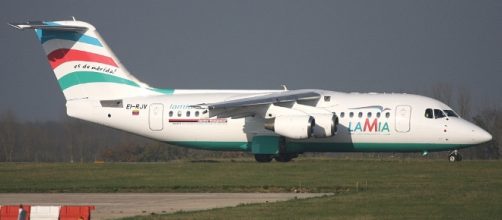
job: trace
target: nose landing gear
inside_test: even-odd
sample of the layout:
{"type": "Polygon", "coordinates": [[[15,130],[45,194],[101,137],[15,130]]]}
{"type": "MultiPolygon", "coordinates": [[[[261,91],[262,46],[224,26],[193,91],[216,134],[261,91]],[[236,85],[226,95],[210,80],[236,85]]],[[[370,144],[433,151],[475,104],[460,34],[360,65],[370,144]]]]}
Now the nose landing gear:
{"type": "Polygon", "coordinates": [[[450,151],[448,158],[449,161],[452,162],[460,162],[462,160],[462,156],[461,155],[458,151],[459,150],[455,150],[451,152],[450,151]]]}

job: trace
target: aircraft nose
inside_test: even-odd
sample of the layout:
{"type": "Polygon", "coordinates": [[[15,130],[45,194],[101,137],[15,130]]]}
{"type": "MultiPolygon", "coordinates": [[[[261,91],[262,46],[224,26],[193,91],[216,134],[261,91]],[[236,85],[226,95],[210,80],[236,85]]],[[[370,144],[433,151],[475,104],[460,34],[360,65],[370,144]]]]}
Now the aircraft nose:
{"type": "Polygon", "coordinates": [[[450,124],[447,126],[453,131],[449,134],[450,140],[469,145],[475,145],[487,142],[492,139],[492,135],[477,125],[471,122],[464,120],[450,120],[450,124]]]}
{"type": "Polygon", "coordinates": [[[492,135],[486,131],[480,128],[480,130],[478,132],[477,136],[481,144],[482,143],[487,142],[491,140],[492,140],[492,135]]]}
{"type": "Polygon", "coordinates": [[[472,136],[474,141],[479,144],[487,142],[491,140],[492,140],[492,135],[488,132],[481,128],[477,126],[474,126],[473,130],[472,128],[472,136]]]}

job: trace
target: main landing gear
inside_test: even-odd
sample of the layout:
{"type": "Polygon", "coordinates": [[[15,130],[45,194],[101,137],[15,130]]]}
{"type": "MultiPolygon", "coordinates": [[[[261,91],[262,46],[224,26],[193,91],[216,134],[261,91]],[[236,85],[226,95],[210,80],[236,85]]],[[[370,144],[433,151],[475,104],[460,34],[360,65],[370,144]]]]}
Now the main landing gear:
{"type": "Polygon", "coordinates": [[[285,154],[280,154],[274,157],[274,159],[278,162],[288,162],[292,160],[294,158],[298,157],[298,154],[292,153],[283,153],[285,154]]]}
{"type": "Polygon", "coordinates": [[[255,154],[254,157],[255,155],[255,160],[258,162],[262,163],[271,162],[273,158],[273,155],[269,154],[255,154]]]}
{"type": "Polygon", "coordinates": [[[262,163],[271,162],[273,158],[274,159],[278,162],[288,162],[292,160],[294,158],[298,157],[298,154],[294,153],[286,153],[282,154],[275,155],[269,154],[255,154],[255,160],[258,162],[262,163]]]}
{"type": "Polygon", "coordinates": [[[462,156],[461,155],[458,151],[459,150],[455,150],[451,152],[450,151],[448,158],[449,161],[452,162],[460,162],[462,160],[462,156]]]}

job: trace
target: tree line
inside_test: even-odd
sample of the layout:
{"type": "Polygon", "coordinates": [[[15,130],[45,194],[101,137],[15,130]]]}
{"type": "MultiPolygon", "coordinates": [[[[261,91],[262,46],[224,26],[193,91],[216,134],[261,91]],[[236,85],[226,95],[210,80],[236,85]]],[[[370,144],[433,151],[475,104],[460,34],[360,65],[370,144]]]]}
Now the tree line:
{"type": "MultiPolygon", "coordinates": [[[[180,159],[196,159],[230,157],[251,157],[250,153],[234,152],[221,152],[198,150],[179,147],[141,137],[136,135],[76,119],[68,118],[59,121],[31,122],[21,121],[12,111],[0,112],[0,162],[80,162],[104,161],[127,162],[145,162],[166,161],[180,159]]],[[[492,134],[494,140],[477,146],[461,150],[465,159],[499,159],[502,152],[501,142],[502,134],[502,111],[496,106],[488,106],[475,112],[472,109],[471,100],[467,89],[461,88],[456,91],[446,84],[437,84],[430,90],[430,94],[425,94],[440,100],[453,107],[464,118],[475,123],[492,134]]],[[[400,157],[419,157],[419,154],[392,154],[400,157]]],[[[389,154],[377,154],[365,153],[358,156],[371,157],[389,154]]],[[[434,153],[432,157],[442,157],[446,153],[434,153]]],[[[325,155],[323,154],[307,154],[311,156],[325,155]]],[[[341,154],[345,156],[353,156],[356,154],[341,154]]]]}
{"type": "Polygon", "coordinates": [[[170,145],[111,128],[76,119],[69,118],[59,121],[35,122],[24,122],[18,119],[12,111],[0,113],[0,162],[86,162],[103,161],[126,162],[150,162],[165,161],[188,158],[195,159],[226,157],[241,157],[245,154],[238,152],[219,152],[189,149],[170,145]]]}

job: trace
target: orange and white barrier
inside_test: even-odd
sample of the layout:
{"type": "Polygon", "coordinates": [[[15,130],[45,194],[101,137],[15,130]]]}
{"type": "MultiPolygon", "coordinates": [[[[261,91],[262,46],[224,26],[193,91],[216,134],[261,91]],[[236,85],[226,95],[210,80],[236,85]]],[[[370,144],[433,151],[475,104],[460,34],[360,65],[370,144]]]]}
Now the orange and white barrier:
{"type": "Polygon", "coordinates": [[[91,220],[91,212],[96,208],[93,206],[42,206],[20,205],[7,205],[3,206],[0,206],[0,220],[91,220]]]}

